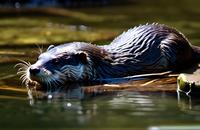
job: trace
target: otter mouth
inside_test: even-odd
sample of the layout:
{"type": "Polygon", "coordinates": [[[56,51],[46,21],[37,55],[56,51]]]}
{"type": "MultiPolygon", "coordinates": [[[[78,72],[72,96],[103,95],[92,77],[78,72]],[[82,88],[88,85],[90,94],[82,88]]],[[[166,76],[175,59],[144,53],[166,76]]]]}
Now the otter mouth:
{"type": "Polygon", "coordinates": [[[16,64],[15,67],[19,67],[17,74],[20,75],[21,75],[20,78],[22,80],[22,84],[28,85],[33,84],[38,84],[48,86],[46,87],[56,86],[64,83],[64,74],[63,74],[58,71],[52,72],[44,68],[40,67],[34,67],[34,65],[31,65],[29,62],[21,61],[21,63],[16,64]]]}
{"type": "Polygon", "coordinates": [[[63,81],[64,74],[60,73],[61,72],[54,70],[56,71],[52,72],[44,68],[36,68],[32,66],[27,70],[29,74],[29,78],[33,81],[35,81],[43,85],[52,87],[53,85],[54,87],[65,83],[63,81]]]}
{"type": "Polygon", "coordinates": [[[44,68],[34,67],[35,66],[30,66],[27,70],[29,74],[30,79],[34,81],[40,82],[41,83],[45,81],[45,79],[49,77],[49,78],[53,75],[52,72],[49,71],[44,68]]]}

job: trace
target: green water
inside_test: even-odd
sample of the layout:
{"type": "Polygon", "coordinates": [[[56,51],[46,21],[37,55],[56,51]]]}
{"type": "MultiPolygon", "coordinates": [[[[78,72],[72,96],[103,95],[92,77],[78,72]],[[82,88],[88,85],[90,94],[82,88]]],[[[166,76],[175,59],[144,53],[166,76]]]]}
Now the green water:
{"type": "Polygon", "coordinates": [[[34,129],[59,129],[106,129],[124,129],[145,130],[153,126],[183,126],[196,127],[200,129],[200,97],[190,97],[183,94],[177,96],[176,89],[176,81],[168,79],[156,79],[154,84],[145,80],[140,82],[136,81],[115,85],[100,85],[89,86],[95,89],[90,92],[85,90],[88,86],[75,85],[74,89],[58,90],[53,93],[42,92],[43,95],[36,99],[41,94],[34,92],[34,100],[29,100],[26,88],[21,83],[18,76],[16,76],[17,69],[13,66],[19,61],[16,59],[22,59],[33,63],[37,56],[36,52],[37,48],[36,44],[58,43],[66,41],[87,41],[99,43],[108,42],[114,38],[118,34],[127,29],[139,24],[157,22],[169,25],[175,27],[186,35],[189,40],[192,44],[199,45],[200,41],[200,12],[198,0],[188,0],[148,1],[143,0],[127,5],[91,8],[71,9],[69,15],[43,15],[36,15],[30,16],[26,14],[16,14],[7,16],[0,12],[0,30],[1,34],[0,39],[0,113],[0,129],[19,129],[23,128],[34,129]],[[87,28],[81,29],[82,25],[87,28]],[[116,88],[112,89],[113,86],[116,88]]]}
{"type": "Polygon", "coordinates": [[[41,100],[37,100],[33,102],[28,100],[24,97],[21,97],[21,99],[17,99],[1,98],[0,101],[1,110],[0,112],[2,117],[0,122],[1,128],[60,128],[91,128],[89,129],[98,128],[124,128],[141,129],[145,129],[151,126],[184,126],[199,125],[200,117],[200,104],[199,106],[200,100],[198,99],[194,99],[190,102],[189,98],[181,95],[181,100],[177,100],[177,96],[176,93],[158,92],[151,92],[123,91],[119,91],[114,93],[99,95],[91,94],[93,95],[87,95],[81,94],[83,96],[80,96],[80,90],[78,89],[70,93],[66,92],[65,98],[57,99],[41,100]],[[69,99],[70,95],[74,97],[69,99]]]}

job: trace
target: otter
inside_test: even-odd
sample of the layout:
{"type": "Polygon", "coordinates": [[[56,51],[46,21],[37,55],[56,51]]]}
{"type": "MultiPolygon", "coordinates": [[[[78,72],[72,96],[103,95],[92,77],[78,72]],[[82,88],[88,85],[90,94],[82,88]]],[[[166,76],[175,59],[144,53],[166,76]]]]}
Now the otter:
{"type": "Polygon", "coordinates": [[[200,60],[200,49],[196,46],[191,45],[185,36],[181,33],[175,29],[162,24],[154,24],[149,24],[137,26],[123,33],[113,40],[109,45],[105,45],[99,46],[88,43],[82,42],[76,42],[68,43],[56,46],[50,45],[47,51],[40,54],[36,62],[32,65],[24,62],[18,73],[24,73],[21,77],[24,82],[28,82],[35,81],[42,84],[52,85],[59,84],[63,84],[67,82],[92,81],[102,79],[113,78],[117,78],[141,74],[156,73],[165,71],[170,70],[174,71],[183,68],[200,60]]]}

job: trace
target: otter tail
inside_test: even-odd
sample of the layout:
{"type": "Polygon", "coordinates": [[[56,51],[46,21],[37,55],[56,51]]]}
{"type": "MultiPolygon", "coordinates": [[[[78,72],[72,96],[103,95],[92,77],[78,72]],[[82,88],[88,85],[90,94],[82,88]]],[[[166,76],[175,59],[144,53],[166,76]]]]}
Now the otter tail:
{"type": "Polygon", "coordinates": [[[196,46],[192,46],[194,52],[194,56],[193,56],[195,61],[198,62],[200,62],[200,47],[196,46]]]}

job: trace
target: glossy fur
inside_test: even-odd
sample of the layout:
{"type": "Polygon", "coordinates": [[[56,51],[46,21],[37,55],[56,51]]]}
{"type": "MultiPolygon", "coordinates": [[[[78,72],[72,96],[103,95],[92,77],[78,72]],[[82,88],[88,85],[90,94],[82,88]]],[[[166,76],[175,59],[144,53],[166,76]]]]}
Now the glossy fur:
{"type": "Polygon", "coordinates": [[[69,43],[57,46],[50,46],[48,50],[40,55],[37,62],[29,67],[30,68],[26,71],[30,71],[28,74],[30,80],[35,80],[42,83],[49,82],[50,85],[52,81],[58,83],[59,82],[63,83],[69,81],[76,81],[93,80],[111,78],[130,76],[138,74],[160,72],[168,70],[174,70],[185,67],[189,63],[199,61],[200,52],[198,47],[193,47],[184,36],[184,35],[172,28],[170,28],[164,25],[156,24],[146,24],[148,25],[143,25],[130,29],[126,32],[123,33],[112,41],[109,45],[102,46],[98,46],[82,42],[69,43]],[[34,74],[30,70],[35,68],[39,69],[41,72],[37,74],[34,74]],[[51,80],[47,79],[50,78],[51,80]]]}

